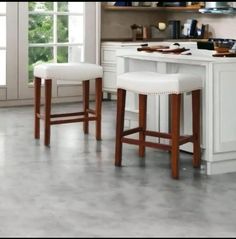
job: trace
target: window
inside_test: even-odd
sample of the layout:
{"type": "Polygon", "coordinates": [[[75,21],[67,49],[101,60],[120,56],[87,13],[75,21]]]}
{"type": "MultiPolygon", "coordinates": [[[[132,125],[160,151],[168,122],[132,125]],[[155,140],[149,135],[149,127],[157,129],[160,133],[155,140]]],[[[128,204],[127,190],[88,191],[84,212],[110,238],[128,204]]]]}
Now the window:
{"type": "Polygon", "coordinates": [[[0,86],[5,86],[6,84],[6,2],[0,2],[0,39],[0,86]]]}
{"type": "Polygon", "coordinates": [[[28,9],[29,14],[28,25],[28,63],[29,83],[31,83],[33,79],[33,69],[34,65],[44,62],[56,62],[60,63],[67,62],[79,62],[84,61],[84,2],[28,2],[28,9]]]}

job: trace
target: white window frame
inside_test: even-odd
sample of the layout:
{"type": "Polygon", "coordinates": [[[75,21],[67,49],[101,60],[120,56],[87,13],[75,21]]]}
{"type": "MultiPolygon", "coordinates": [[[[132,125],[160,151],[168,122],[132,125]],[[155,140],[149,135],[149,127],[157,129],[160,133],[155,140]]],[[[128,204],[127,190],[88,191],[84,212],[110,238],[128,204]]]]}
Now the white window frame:
{"type": "MultiPolygon", "coordinates": [[[[5,17],[6,21],[6,26],[7,24],[7,13],[8,12],[2,13],[0,11],[0,17],[5,17]]],[[[7,46],[6,45],[4,46],[0,46],[0,51],[5,51],[5,56],[7,51],[7,46]]],[[[5,84],[0,84],[0,88],[6,88],[6,78],[5,80],[5,84]]],[[[6,37],[7,39],[7,34],[6,37]]],[[[1,68],[3,67],[2,65],[1,68]]],[[[7,9],[5,10],[7,11],[7,9]]],[[[6,66],[5,67],[6,69],[6,66]]]]}
{"type": "MultiPolygon", "coordinates": [[[[18,3],[16,2],[6,2],[6,13],[1,13],[1,16],[6,16],[6,45],[5,47],[1,47],[1,49],[5,49],[6,53],[6,85],[1,85],[0,88],[0,103],[4,102],[2,101],[11,100],[9,101],[16,100],[18,97],[18,64],[17,66],[18,58],[17,42],[18,40],[18,3]]],[[[1,103],[0,106],[2,105],[1,103]]]]}

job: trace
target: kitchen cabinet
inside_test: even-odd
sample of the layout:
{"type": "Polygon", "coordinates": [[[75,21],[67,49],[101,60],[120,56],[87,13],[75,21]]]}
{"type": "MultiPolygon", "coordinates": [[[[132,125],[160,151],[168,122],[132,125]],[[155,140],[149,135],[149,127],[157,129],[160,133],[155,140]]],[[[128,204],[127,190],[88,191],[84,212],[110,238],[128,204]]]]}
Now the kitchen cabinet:
{"type": "MultiPolygon", "coordinates": [[[[202,79],[203,87],[201,94],[201,143],[203,163],[203,167],[208,175],[230,172],[236,172],[236,113],[235,108],[236,96],[235,92],[236,86],[236,58],[218,58],[212,57],[212,51],[201,50],[193,49],[191,56],[173,55],[169,55],[157,53],[149,53],[133,51],[126,52],[122,50],[117,51],[117,74],[130,71],[155,71],[161,73],[174,73],[187,72],[196,74],[202,79]]],[[[148,116],[149,126],[151,130],[158,130],[164,132],[168,132],[169,128],[168,122],[169,114],[169,99],[166,95],[149,97],[148,112],[148,116]]],[[[191,111],[191,94],[183,94],[183,101],[181,125],[182,134],[192,134],[191,120],[192,116],[191,111]]],[[[138,104],[137,96],[132,93],[128,93],[126,109],[137,113],[138,104]]]]}

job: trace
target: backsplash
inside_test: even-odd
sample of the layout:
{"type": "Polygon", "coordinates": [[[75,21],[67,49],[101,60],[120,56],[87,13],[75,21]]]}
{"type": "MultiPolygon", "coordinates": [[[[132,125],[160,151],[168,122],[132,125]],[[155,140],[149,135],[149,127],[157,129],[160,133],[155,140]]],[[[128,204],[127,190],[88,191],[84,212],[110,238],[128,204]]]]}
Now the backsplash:
{"type": "Polygon", "coordinates": [[[235,30],[236,15],[212,15],[197,13],[186,13],[188,12],[176,13],[166,12],[162,13],[158,11],[154,12],[146,12],[126,11],[122,12],[118,11],[107,11],[102,8],[102,17],[101,21],[102,27],[102,34],[101,32],[102,39],[107,38],[131,38],[132,36],[130,25],[134,24],[134,23],[148,26],[156,23],[160,21],[168,22],[170,20],[180,20],[182,25],[188,19],[197,19],[200,24],[209,24],[209,30],[212,34],[211,37],[228,38],[232,38],[236,39],[236,28],[235,30]]]}
{"type": "Polygon", "coordinates": [[[199,23],[204,24],[209,24],[209,32],[213,33],[212,34],[212,37],[223,38],[231,38],[236,39],[236,30],[235,25],[236,19],[236,15],[218,15],[210,14],[212,15],[204,14],[184,13],[169,13],[167,14],[166,15],[166,20],[173,20],[173,19],[177,20],[181,20],[181,23],[183,23],[188,19],[192,18],[197,19],[199,23]]]}
{"type": "Polygon", "coordinates": [[[148,26],[162,20],[164,18],[165,18],[163,13],[157,12],[144,12],[126,11],[122,12],[118,11],[110,11],[102,10],[101,27],[101,33],[102,39],[107,38],[131,38],[132,36],[132,32],[130,26],[133,24],[147,25],[148,26]]]}

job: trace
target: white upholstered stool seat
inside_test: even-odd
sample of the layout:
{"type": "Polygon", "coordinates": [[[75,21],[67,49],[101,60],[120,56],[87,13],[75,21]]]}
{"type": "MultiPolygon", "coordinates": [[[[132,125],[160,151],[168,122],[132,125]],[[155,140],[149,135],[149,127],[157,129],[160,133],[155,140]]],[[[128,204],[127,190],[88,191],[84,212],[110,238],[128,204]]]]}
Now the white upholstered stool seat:
{"type": "Polygon", "coordinates": [[[34,76],[39,78],[46,79],[59,80],[80,81],[85,81],[91,79],[102,77],[103,73],[103,70],[101,66],[95,64],[85,63],[44,63],[46,64],[41,64],[34,67],[34,76]]]}
{"type": "Polygon", "coordinates": [[[201,78],[194,73],[192,74],[186,73],[166,74],[162,74],[154,72],[141,71],[139,72],[130,72],[119,75],[117,79],[117,109],[116,134],[115,165],[120,167],[122,164],[122,148],[123,143],[129,144],[138,145],[139,149],[139,156],[144,157],[146,147],[150,147],[170,151],[171,153],[171,172],[172,178],[177,179],[179,178],[179,155],[180,145],[188,143],[193,143],[193,158],[192,163],[194,168],[199,168],[201,163],[200,132],[200,107],[201,103],[200,99],[202,84],[201,78]],[[169,95],[168,99],[170,100],[170,118],[170,132],[159,132],[147,130],[147,101],[148,95],[156,95],[165,94],[169,95]],[[192,92],[192,135],[180,135],[181,103],[181,94],[185,92],[192,92]],[[138,94],[139,99],[138,114],[138,127],[124,130],[126,95],[126,91],[130,91],[138,94]],[[153,142],[148,140],[145,136],[168,139],[167,144],[162,141],[153,142]],[[128,136],[137,133],[139,134],[139,138],[129,137],[128,136]]]}
{"type": "Polygon", "coordinates": [[[189,92],[195,90],[202,89],[202,83],[201,79],[197,76],[192,74],[185,73],[169,74],[162,74],[154,72],[147,72],[143,71],[141,72],[130,72],[119,75],[117,81],[117,88],[119,88],[138,93],[139,94],[146,94],[144,95],[153,94],[180,94],[184,92],[189,92]]]}

